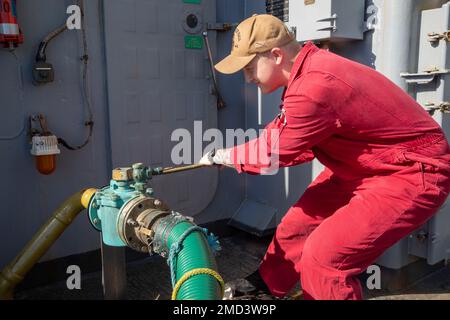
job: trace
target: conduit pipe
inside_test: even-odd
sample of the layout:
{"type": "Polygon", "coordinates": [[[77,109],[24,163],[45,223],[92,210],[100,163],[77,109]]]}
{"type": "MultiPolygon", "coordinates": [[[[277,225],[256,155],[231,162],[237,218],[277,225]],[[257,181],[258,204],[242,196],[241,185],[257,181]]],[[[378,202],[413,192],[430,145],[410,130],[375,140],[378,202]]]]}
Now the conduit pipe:
{"type": "Polygon", "coordinates": [[[54,212],[52,216],[41,228],[27,244],[24,248],[0,273],[0,300],[12,299],[15,287],[23,280],[25,276],[47,251],[77,216],[84,208],[81,202],[84,189],[74,194],[70,197],[54,212]]]}

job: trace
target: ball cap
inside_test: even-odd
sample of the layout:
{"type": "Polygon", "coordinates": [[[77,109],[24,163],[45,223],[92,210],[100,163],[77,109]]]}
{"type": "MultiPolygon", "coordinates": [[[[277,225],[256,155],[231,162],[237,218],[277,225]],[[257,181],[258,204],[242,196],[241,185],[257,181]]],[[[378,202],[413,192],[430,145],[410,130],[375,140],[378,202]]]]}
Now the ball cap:
{"type": "Polygon", "coordinates": [[[238,25],[234,33],[232,42],[231,53],[221,61],[214,66],[220,72],[226,74],[231,74],[240,70],[250,63],[257,53],[261,53],[266,52],[275,47],[280,47],[287,44],[295,39],[295,36],[292,34],[281,20],[271,15],[266,14],[256,15],[246,19],[238,25]]]}

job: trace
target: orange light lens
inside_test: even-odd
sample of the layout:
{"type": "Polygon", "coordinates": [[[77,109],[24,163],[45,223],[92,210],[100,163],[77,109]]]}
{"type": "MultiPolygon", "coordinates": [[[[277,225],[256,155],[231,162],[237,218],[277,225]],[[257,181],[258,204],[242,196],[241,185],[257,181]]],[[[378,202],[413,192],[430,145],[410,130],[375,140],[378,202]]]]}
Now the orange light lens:
{"type": "Polygon", "coordinates": [[[38,171],[42,174],[47,175],[51,174],[56,168],[56,155],[45,155],[43,156],[36,156],[36,167],[38,171]]]}

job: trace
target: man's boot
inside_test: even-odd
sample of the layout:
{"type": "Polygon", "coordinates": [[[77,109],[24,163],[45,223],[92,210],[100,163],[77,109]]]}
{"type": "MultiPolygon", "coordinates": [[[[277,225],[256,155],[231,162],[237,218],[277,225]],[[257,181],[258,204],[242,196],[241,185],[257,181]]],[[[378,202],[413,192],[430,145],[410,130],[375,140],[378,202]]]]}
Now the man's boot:
{"type": "Polygon", "coordinates": [[[267,300],[278,299],[277,297],[273,296],[264,281],[260,275],[258,269],[255,272],[244,278],[234,280],[226,283],[225,286],[225,295],[224,299],[229,300],[251,300],[255,299],[260,300],[267,300]]]}

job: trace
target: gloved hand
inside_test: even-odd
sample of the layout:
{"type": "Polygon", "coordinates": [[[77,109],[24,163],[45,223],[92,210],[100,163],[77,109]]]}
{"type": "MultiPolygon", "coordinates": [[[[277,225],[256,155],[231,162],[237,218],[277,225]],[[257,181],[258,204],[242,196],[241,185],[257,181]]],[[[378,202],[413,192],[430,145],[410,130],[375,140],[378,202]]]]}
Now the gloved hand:
{"type": "Polygon", "coordinates": [[[220,165],[232,166],[231,157],[231,149],[220,149],[216,150],[212,150],[208,152],[199,160],[199,164],[208,165],[210,166],[215,164],[220,165]]]}
{"type": "Polygon", "coordinates": [[[198,163],[200,164],[207,165],[213,165],[215,164],[213,158],[215,154],[215,150],[211,150],[204,155],[203,156],[199,161],[198,163]]]}

